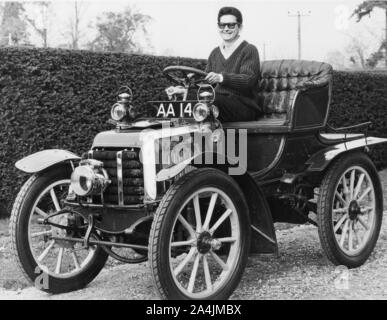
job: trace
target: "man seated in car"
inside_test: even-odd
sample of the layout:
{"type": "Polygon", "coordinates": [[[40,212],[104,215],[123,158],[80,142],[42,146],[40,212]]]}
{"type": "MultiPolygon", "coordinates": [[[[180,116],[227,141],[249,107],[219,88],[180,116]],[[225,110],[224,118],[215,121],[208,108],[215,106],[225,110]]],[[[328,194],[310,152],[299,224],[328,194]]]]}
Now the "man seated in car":
{"type": "Polygon", "coordinates": [[[256,96],[260,71],[260,62],[257,48],[253,45],[242,39],[241,34],[243,21],[241,12],[237,9],[233,7],[222,7],[218,14],[218,25],[219,33],[223,41],[221,45],[213,50],[209,56],[206,71],[208,74],[206,78],[210,84],[215,85],[216,98],[214,104],[219,107],[220,111],[219,119],[223,122],[238,121],[252,121],[262,112],[258,105],[256,96]]]}

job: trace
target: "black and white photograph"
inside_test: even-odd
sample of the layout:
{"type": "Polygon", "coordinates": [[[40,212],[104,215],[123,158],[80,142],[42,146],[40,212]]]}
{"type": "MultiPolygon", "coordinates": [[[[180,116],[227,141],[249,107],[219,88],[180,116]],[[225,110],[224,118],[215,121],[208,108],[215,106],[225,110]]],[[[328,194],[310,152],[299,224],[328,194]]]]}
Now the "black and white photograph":
{"type": "Polygon", "coordinates": [[[142,316],[179,318],[207,316],[246,315],[242,300],[387,300],[387,228],[386,222],[387,190],[387,0],[247,0],[239,1],[199,0],[113,0],[0,1],[0,300],[119,300],[143,302],[142,316]],[[172,303],[168,300],[189,300],[192,305],[172,303]]]}

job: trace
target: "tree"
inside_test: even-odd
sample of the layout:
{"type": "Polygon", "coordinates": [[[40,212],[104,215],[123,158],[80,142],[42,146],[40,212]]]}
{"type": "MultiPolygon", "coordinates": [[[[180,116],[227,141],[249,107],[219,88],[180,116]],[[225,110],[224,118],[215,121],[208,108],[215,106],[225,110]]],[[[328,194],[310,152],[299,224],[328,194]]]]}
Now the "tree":
{"type": "Polygon", "coordinates": [[[376,8],[380,8],[385,10],[385,38],[379,48],[375,53],[371,54],[371,57],[367,61],[367,65],[375,67],[378,61],[382,60],[383,56],[383,49],[385,52],[384,56],[385,60],[385,65],[387,68],[387,1],[383,0],[375,1],[371,0],[369,1],[365,1],[360,4],[355,10],[352,15],[357,17],[357,22],[359,22],[364,16],[369,15],[370,17],[371,12],[376,8]]]}
{"type": "Polygon", "coordinates": [[[25,13],[24,18],[33,28],[41,39],[44,48],[48,48],[48,33],[49,19],[50,13],[49,13],[52,3],[48,1],[35,1],[37,2],[33,2],[30,4],[38,9],[38,13],[36,17],[32,18],[28,15],[26,14],[25,13]],[[38,20],[42,20],[39,23],[38,20]]]}
{"type": "Polygon", "coordinates": [[[366,59],[365,55],[366,45],[358,39],[354,37],[352,37],[352,42],[346,47],[346,51],[350,56],[349,60],[352,62],[354,66],[359,67],[365,69],[367,66],[366,59]]]}
{"type": "Polygon", "coordinates": [[[107,12],[103,13],[103,16],[97,17],[96,30],[97,28],[97,37],[88,45],[89,49],[99,51],[124,52],[129,53],[138,53],[142,51],[141,45],[136,40],[136,33],[140,33],[147,34],[147,26],[152,17],[140,13],[129,7],[122,13],[107,12]]]}
{"type": "Polygon", "coordinates": [[[81,23],[86,7],[81,4],[76,0],[70,5],[73,7],[73,14],[71,18],[69,20],[67,27],[67,29],[63,34],[67,39],[70,38],[70,42],[69,47],[71,49],[79,49],[80,43],[81,38],[82,40],[83,34],[81,31],[81,23]]]}
{"type": "Polygon", "coordinates": [[[22,17],[23,15],[24,9],[22,4],[18,2],[13,2],[9,1],[4,3],[2,14],[1,24],[0,29],[0,45],[18,45],[27,40],[28,35],[26,23],[24,22],[22,17]]]}
{"type": "Polygon", "coordinates": [[[71,24],[71,48],[74,49],[78,49],[79,42],[80,36],[79,26],[80,18],[79,10],[79,6],[77,1],[74,1],[74,18],[71,24]]]}
{"type": "Polygon", "coordinates": [[[337,70],[344,69],[345,67],[345,58],[344,54],[339,51],[331,51],[333,52],[328,52],[325,58],[325,61],[333,66],[333,68],[337,70]]]}

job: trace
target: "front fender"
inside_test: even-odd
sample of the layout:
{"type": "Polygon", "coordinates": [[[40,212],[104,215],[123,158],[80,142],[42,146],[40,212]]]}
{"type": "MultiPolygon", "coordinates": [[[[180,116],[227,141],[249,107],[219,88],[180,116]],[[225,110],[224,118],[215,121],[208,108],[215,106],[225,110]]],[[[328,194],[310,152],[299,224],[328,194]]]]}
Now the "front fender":
{"type": "Polygon", "coordinates": [[[39,172],[59,163],[74,160],[80,160],[81,158],[75,154],[71,152],[65,150],[55,149],[48,149],[50,150],[45,150],[37,152],[26,157],[20,160],[15,163],[16,168],[27,173],[35,173],[39,172]]]}
{"type": "MultiPolygon", "coordinates": [[[[238,160],[230,156],[225,156],[221,154],[214,152],[200,152],[195,154],[191,157],[179,163],[167,168],[160,170],[156,177],[156,181],[160,182],[172,178],[184,170],[187,166],[191,165],[199,167],[215,167],[215,168],[224,166],[228,168],[230,167],[232,168],[238,166],[238,160]]],[[[242,165],[240,170],[243,174],[248,170],[242,165]]]]}
{"type": "Polygon", "coordinates": [[[274,254],[278,256],[278,247],[271,210],[266,198],[261,188],[247,172],[245,175],[232,176],[241,188],[245,196],[249,208],[251,227],[254,232],[252,232],[250,253],[257,253],[274,254]]]}
{"type": "Polygon", "coordinates": [[[325,170],[331,161],[341,154],[350,151],[363,149],[367,150],[369,146],[382,143],[387,143],[387,138],[370,137],[366,137],[368,138],[363,138],[345,142],[334,145],[321,150],[316,153],[312,155],[306,163],[309,166],[307,170],[308,171],[316,172],[325,170]]]}

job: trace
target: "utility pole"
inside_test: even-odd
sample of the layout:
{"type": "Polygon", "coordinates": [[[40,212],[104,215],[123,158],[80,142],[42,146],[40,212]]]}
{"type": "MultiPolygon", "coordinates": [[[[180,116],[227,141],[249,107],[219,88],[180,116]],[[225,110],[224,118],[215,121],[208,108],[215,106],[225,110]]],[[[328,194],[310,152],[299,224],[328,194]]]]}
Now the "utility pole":
{"type": "Polygon", "coordinates": [[[79,19],[80,21],[79,13],[78,2],[76,1],[74,1],[75,16],[74,21],[74,28],[72,36],[73,38],[72,45],[72,49],[78,49],[79,33],[79,19]]]}
{"type": "Polygon", "coordinates": [[[262,43],[263,51],[263,61],[267,60],[266,59],[266,48],[268,45],[268,43],[264,42],[262,43]]]}
{"type": "Polygon", "coordinates": [[[385,40],[384,44],[385,52],[385,65],[387,69],[387,7],[385,10],[385,40]]]}
{"type": "Polygon", "coordinates": [[[289,10],[288,12],[288,16],[291,17],[297,17],[298,21],[298,58],[300,61],[301,57],[301,47],[302,49],[301,42],[301,17],[303,17],[310,16],[311,12],[309,11],[306,13],[302,13],[299,11],[298,10],[296,14],[290,14],[289,10]]]}

